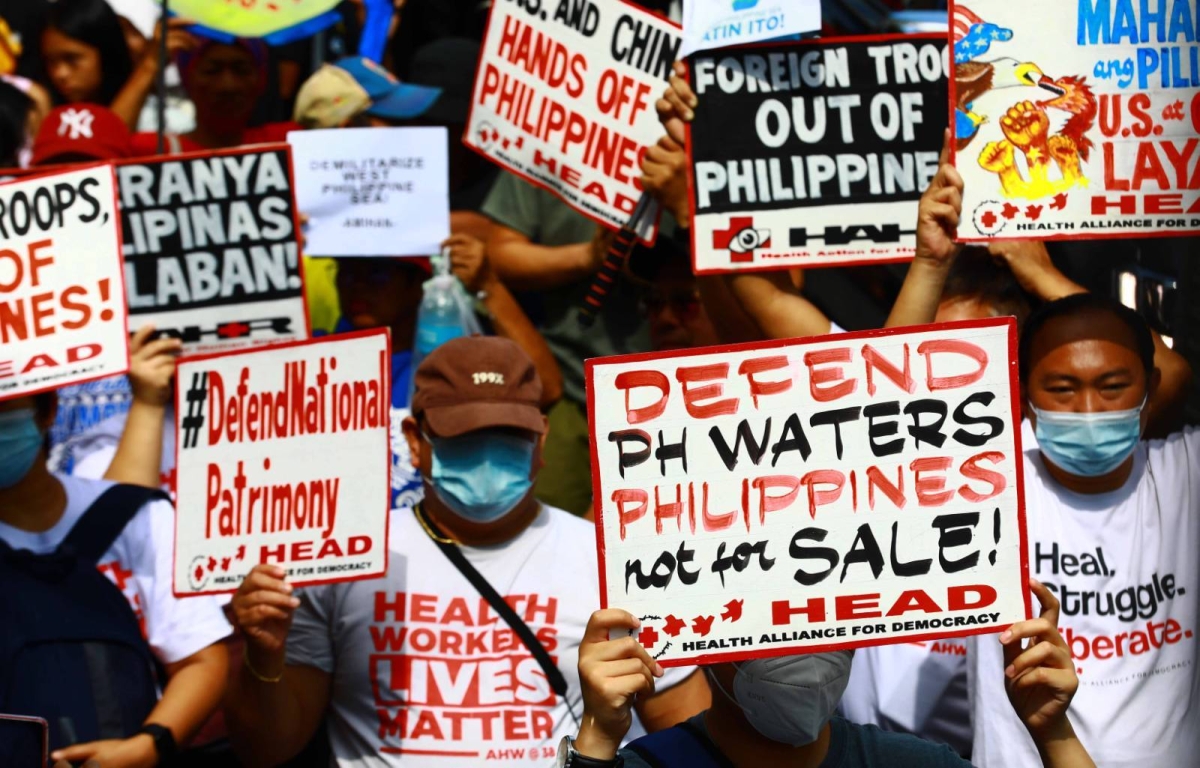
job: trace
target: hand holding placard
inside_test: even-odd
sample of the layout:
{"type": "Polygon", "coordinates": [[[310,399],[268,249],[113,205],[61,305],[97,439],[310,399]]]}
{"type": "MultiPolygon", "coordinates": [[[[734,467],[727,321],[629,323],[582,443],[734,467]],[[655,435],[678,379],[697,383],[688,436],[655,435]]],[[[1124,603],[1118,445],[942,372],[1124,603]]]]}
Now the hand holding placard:
{"type": "Polygon", "coordinates": [[[999,320],[694,351],[672,355],[610,358],[588,362],[599,544],[602,562],[603,605],[627,609],[645,625],[637,637],[662,664],[719,660],[984,632],[1026,616],[1024,533],[1022,529],[1012,321],[999,320]]]}

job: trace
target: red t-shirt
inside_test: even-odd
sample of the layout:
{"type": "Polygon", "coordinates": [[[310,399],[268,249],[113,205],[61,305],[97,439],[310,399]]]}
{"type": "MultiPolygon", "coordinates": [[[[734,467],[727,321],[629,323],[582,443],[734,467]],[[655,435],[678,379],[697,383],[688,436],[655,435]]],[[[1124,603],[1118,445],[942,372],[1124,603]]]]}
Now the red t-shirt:
{"type": "MultiPolygon", "coordinates": [[[[279,122],[248,128],[243,135],[242,146],[248,145],[285,142],[287,134],[292,131],[301,130],[301,126],[293,122],[279,122]]],[[[133,135],[131,144],[133,157],[145,157],[157,154],[157,132],[141,132],[133,135]]],[[[208,149],[182,135],[168,134],[166,138],[165,149],[166,154],[202,151],[208,149]]]]}

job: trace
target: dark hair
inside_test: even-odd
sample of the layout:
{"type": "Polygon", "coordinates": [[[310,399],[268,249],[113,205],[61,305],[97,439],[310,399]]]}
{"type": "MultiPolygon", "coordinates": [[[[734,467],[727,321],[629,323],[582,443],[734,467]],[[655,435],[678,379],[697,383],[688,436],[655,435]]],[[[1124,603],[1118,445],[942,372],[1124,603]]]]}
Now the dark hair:
{"type": "Polygon", "coordinates": [[[1018,283],[1010,270],[997,263],[985,247],[968,246],[958,255],[943,287],[942,300],[974,298],[994,308],[998,314],[1016,316],[1019,330],[1027,320],[1032,310],[1031,300],[1018,283]]]}
{"type": "Polygon", "coordinates": [[[102,69],[100,91],[91,101],[109,106],[132,74],[133,64],[124,33],[117,15],[105,0],[59,0],[51,4],[46,27],[55,29],[64,35],[98,49],[102,69]]]}
{"type": "Polygon", "coordinates": [[[0,167],[14,167],[18,165],[20,151],[27,141],[27,120],[34,102],[27,94],[8,82],[0,81],[0,167]]]}
{"type": "Polygon", "coordinates": [[[1121,321],[1132,333],[1136,350],[1148,376],[1154,369],[1155,344],[1149,325],[1136,311],[1107,296],[1090,293],[1079,293],[1047,303],[1033,313],[1028,320],[1020,338],[1018,355],[1021,381],[1027,381],[1033,364],[1030,357],[1034,339],[1046,324],[1058,318],[1091,313],[1106,313],[1121,321]]]}

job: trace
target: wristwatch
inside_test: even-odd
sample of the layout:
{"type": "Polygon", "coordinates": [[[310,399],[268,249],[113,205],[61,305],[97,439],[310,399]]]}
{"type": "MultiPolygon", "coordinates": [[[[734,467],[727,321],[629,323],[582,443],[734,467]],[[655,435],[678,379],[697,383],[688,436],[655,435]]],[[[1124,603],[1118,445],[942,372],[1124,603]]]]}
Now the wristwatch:
{"type": "Polygon", "coordinates": [[[169,766],[177,755],[178,749],[173,735],[169,729],[160,725],[151,723],[143,726],[137,733],[149,735],[153,740],[158,759],[156,765],[160,767],[169,766]]]}
{"type": "Polygon", "coordinates": [[[619,755],[610,760],[601,760],[580,754],[575,748],[573,739],[569,736],[564,736],[559,745],[556,764],[556,768],[622,768],[624,764],[623,758],[619,755]]]}

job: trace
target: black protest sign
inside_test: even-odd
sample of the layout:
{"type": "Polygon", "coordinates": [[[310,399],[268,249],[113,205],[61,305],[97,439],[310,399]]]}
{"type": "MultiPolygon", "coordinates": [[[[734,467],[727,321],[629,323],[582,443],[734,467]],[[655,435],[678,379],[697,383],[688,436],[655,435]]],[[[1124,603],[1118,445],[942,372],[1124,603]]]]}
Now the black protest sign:
{"type": "Polygon", "coordinates": [[[160,333],[181,338],[191,351],[215,350],[306,338],[308,334],[292,186],[290,150],[283,144],[215,153],[200,153],[123,163],[116,168],[124,241],[125,272],[131,329],[152,322],[160,333]]]}
{"type": "Polygon", "coordinates": [[[840,265],[910,259],[914,253],[917,202],[935,174],[946,125],[947,71],[945,38],[937,36],[888,36],[807,43],[781,44],[714,51],[693,58],[690,79],[699,101],[689,139],[695,266],[700,273],[840,265]]]}

